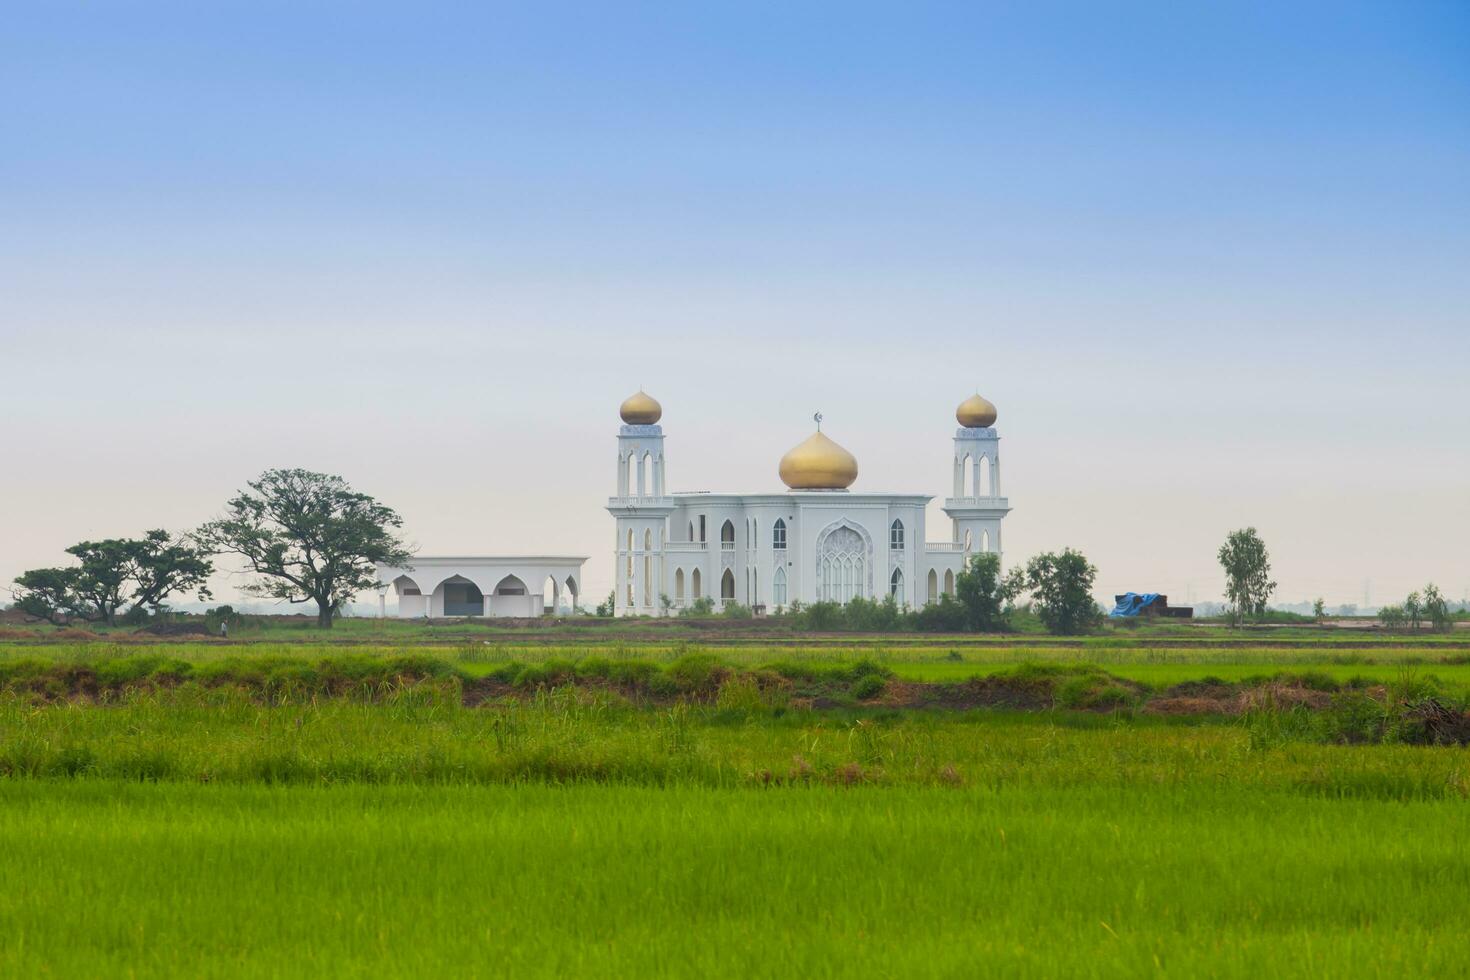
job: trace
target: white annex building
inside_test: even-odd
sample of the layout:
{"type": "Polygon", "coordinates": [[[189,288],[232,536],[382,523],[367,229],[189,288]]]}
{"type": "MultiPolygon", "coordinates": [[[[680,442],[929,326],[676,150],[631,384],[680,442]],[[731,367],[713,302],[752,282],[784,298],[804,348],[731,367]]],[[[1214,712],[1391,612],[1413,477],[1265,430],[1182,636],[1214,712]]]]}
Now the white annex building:
{"type": "Polygon", "coordinates": [[[428,557],[414,556],[411,569],[378,565],[380,615],[386,614],[386,591],[392,587],[397,597],[399,618],[433,618],[470,616],[530,618],[557,611],[574,612],[581,592],[581,577],[585,556],[496,556],[428,557]]]}
{"type": "Polygon", "coordinates": [[[954,581],[972,552],[1001,552],[1001,524],[1010,507],[1001,493],[995,406],[977,394],[960,403],[954,440],[952,493],[943,506],[953,525],[949,542],[926,542],[925,507],[932,497],[925,494],[848,491],[859,473],[856,458],[819,430],[780,459],[779,474],[787,491],[763,493],[669,492],[660,403],[640,390],[621,404],[616,493],[607,505],[616,522],[615,613],[620,616],[668,614],[707,596],[719,607],[738,602],[760,613],[792,604],[894,596],[901,605],[917,607],[954,591],[954,581]]]}

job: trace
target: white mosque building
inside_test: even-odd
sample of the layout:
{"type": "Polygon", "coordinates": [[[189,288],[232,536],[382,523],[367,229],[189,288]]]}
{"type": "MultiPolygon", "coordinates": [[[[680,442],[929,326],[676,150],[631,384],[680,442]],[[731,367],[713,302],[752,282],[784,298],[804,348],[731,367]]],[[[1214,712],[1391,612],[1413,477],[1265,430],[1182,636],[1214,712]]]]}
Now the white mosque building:
{"type": "Polygon", "coordinates": [[[859,475],[856,458],[819,430],[780,459],[779,474],[788,490],[764,493],[668,492],[661,405],[641,390],[622,403],[617,460],[617,490],[607,508],[616,521],[615,615],[660,615],[675,612],[706,596],[719,608],[738,602],[760,613],[800,603],[894,596],[902,606],[917,607],[954,591],[955,579],[973,552],[1001,552],[1001,523],[1010,508],[1001,493],[995,406],[977,394],[958,405],[951,493],[943,506],[953,525],[949,542],[926,542],[925,509],[932,495],[848,490],[859,475]]]}
{"type": "MultiPolygon", "coordinates": [[[[849,490],[859,474],[855,457],[819,430],[781,458],[778,472],[787,490],[763,493],[668,492],[660,403],[640,390],[621,404],[617,459],[617,492],[606,505],[616,523],[614,612],[617,616],[674,614],[706,596],[718,609],[737,602],[762,613],[801,603],[893,596],[902,606],[917,607],[954,592],[956,578],[973,552],[1001,552],[1001,524],[1010,507],[1001,493],[995,406],[977,394],[958,405],[951,494],[943,504],[953,528],[949,542],[926,542],[925,512],[932,495],[849,490]]],[[[411,567],[378,567],[380,614],[387,615],[387,591],[395,592],[399,618],[476,616],[527,618],[577,609],[585,555],[482,556],[415,556],[411,567]]]]}

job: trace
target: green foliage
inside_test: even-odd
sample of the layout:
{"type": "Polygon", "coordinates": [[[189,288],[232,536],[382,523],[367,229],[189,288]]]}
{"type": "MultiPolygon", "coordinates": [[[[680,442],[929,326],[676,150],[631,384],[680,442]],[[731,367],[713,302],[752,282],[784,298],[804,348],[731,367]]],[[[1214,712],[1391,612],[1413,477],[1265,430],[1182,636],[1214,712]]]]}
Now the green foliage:
{"type": "Polygon", "coordinates": [[[18,607],[29,614],[57,622],[70,615],[117,625],[117,613],[125,602],[132,603],[132,624],[145,620],[149,609],[156,615],[171,594],[196,590],[201,602],[211,595],[204,583],[214,568],[200,549],[171,537],[165,530],[151,530],[141,539],[111,539],[81,542],[65,550],[79,561],[76,567],[29,570],[16,578],[18,607]]]}
{"type": "Polygon", "coordinates": [[[1242,623],[1247,615],[1260,616],[1277,584],[1269,578],[1271,567],[1266,547],[1253,526],[1232,532],[1218,552],[1218,558],[1226,576],[1226,595],[1234,611],[1237,623],[1242,623]]]}
{"type": "Polygon", "coordinates": [[[680,617],[689,618],[707,618],[712,616],[714,612],[714,600],[708,596],[702,596],[693,600],[680,611],[680,617]]]}
{"type": "Polygon", "coordinates": [[[1019,580],[1002,580],[1000,568],[1000,554],[992,552],[973,554],[967,566],[956,579],[955,588],[958,601],[964,612],[964,626],[969,631],[1002,632],[1010,628],[1009,607],[1020,586],[1019,580]]]}
{"type": "Polygon", "coordinates": [[[1431,583],[1425,586],[1422,596],[1422,613],[1433,629],[1441,631],[1452,628],[1453,620],[1448,604],[1439,589],[1431,583]]]}
{"type": "Polygon", "coordinates": [[[886,686],[886,681],[880,676],[872,674],[867,674],[855,680],[852,684],[849,692],[855,700],[870,700],[882,694],[886,686]]]}
{"type": "Polygon", "coordinates": [[[355,491],[340,477],[298,469],[272,469],[248,483],[248,487],[226,503],[226,516],[201,527],[198,539],[215,554],[232,554],[244,559],[248,570],[261,577],[243,588],[247,593],[297,603],[314,602],[318,608],[318,627],[329,628],[344,605],[361,592],[377,585],[377,563],[407,568],[411,555],[395,532],[403,522],[395,512],[367,495],[355,491]]]}
{"type": "Polygon", "coordinates": [[[610,618],[614,616],[616,605],[616,591],[612,589],[609,593],[604,602],[598,604],[595,608],[595,615],[600,618],[610,618]]]}
{"type": "Polygon", "coordinates": [[[1380,608],[1378,615],[1378,619],[1382,626],[1389,629],[1403,628],[1410,620],[1404,606],[1388,605],[1380,608]]]}
{"type": "Polygon", "coordinates": [[[924,632],[961,632],[967,627],[967,610],[948,593],[941,593],[937,601],[930,603],[919,609],[915,615],[914,624],[916,630],[924,632]]]}
{"type": "Polygon", "coordinates": [[[1102,614],[1092,595],[1097,569],[1080,553],[1068,548],[1059,554],[1045,553],[1032,559],[1026,566],[1025,582],[1033,597],[1033,608],[1050,633],[1072,635],[1093,629],[1101,622],[1102,614]]]}
{"type": "Polygon", "coordinates": [[[744,605],[737,602],[732,601],[726,603],[721,611],[721,615],[726,619],[739,620],[747,620],[753,618],[753,613],[750,607],[744,605]]]}

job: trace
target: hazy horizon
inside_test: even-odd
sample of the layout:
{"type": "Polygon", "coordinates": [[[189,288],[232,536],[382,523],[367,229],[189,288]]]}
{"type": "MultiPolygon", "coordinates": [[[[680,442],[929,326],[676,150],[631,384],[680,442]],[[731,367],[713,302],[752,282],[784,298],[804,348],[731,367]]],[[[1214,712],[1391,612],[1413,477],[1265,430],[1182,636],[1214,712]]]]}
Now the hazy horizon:
{"type": "MultiPolygon", "coordinates": [[[[1453,600],[1470,590],[1470,117],[1470,8],[1452,4],[1082,5],[746,6],[738,10],[540,5],[524,8],[151,4],[105,7],[21,3],[0,40],[7,152],[0,155],[0,410],[8,434],[0,482],[0,593],[23,569],[62,564],[75,541],[195,527],[268,466],[336,472],[397,510],[422,553],[585,553],[584,600],[598,602],[611,589],[617,404],[641,385],[663,403],[670,490],[777,490],[776,460],[810,431],[812,412],[861,463],[856,489],[947,494],[955,404],[977,389],[999,406],[1007,564],[1072,545],[1099,566],[1098,593],[1162,590],[1178,601],[1219,599],[1224,583],[1214,554],[1230,529],[1257,526],[1272,553],[1277,602],[1389,603],[1432,580],[1453,600]]],[[[950,538],[936,500],[928,538],[950,538]]],[[[237,598],[230,576],[218,577],[218,600],[237,598]]]]}

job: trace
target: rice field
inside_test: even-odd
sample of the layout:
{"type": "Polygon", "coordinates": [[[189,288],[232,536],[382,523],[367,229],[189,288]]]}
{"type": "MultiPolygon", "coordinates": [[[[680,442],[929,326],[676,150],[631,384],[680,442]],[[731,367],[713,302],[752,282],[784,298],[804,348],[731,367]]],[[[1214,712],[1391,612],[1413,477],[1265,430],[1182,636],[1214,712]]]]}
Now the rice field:
{"type": "MultiPolygon", "coordinates": [[[[460,686],[530,663],[550,678],[555,664],[599,658],[604,672],[658,669],[683,678],[701,651],[688,646],[356,647],[346,662],[339,649],[170,643],[148,648],[85,644],[0,646],[0,672],[12,680],[57,665],[87,668],[78,677],[136,679],[82,698],[17,685],[0,689],[0,974],[32,976],[570,976],[1314,976],[1459,974],[1470,953],[1462,912],[1470,895],[1470,754],[1462,747],[1307,742],[1238,718],[1157,716],[1135,711],[899,711],[846,703],[821,711],[773,704],[736,674],[702,700],[632,703],[612,690],[543,684],[471,706],[460,686]],[[389,683],[371,666],[414,663],[417,680],[389,683]],[[241,685],[254,657],[286,684],[241,685]],[[173,662],[199,666],[182,684],[158,685],[173,662]],[[331,671],[357,678],[345,688],[328,683],[331,671]]],[[[1470,678],[1453,650],[951,648],[913,645],[895,649],[720,647],[713,656],[746,669],[796,661],[834,672],[865,659],[900,678],[952,680],[1030,665],[1092,663],[1152,686],[1208,677],[1343,673],[1470,692],[1470,678]]]]}

